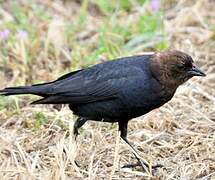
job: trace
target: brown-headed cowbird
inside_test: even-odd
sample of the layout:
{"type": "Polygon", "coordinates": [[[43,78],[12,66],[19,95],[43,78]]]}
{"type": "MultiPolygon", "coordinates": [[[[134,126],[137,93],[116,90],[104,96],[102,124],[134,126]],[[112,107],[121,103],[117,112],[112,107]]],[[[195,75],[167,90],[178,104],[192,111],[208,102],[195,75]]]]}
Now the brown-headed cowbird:
{"type": "Polygon", "coordinates": [[[127,129],[128,121],[134,118],[145,114],[152,110],[161,106],[170,100],[173,96],[178,86],[182,84],[194,76],[206,76],[198,67],[194,65],[193,60],[190,56],[182,52],[174,50],[168,50],[170,51],[159,52],[149,55],[143,55],[120,58],[115,60],[106,62],[99,64],[67,74],[54,81],[46,83],[29,86],[15,87],[6,88],[0,91],[2,96],[3,95],[32,94],[44,97],[32,103],[33,104],[69,104],[69,108],[73,111],[75,115],[79,116],[74,125],[74,132],[76,137],[78,133],[78,129],[87,121],[90,120],[108,122],[118,122],[121,137],[133,150],[136,157],[144,168],[147,163],[145,160],[139,158],[138,154],[131,144],[127,141],[127,129]]]}

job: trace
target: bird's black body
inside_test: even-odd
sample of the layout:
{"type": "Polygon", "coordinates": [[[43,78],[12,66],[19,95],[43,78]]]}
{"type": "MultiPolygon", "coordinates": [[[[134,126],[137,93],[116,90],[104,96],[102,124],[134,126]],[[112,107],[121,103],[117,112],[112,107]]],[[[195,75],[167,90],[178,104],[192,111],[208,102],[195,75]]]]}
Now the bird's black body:
{"type": "MultiPolygon", "coordinates": [[[[84,69],[83,71],[79,72],[74,76],[80,77],[80,87],[79,91],[83,93],[86,92],[86,96],[90,94],[84,89],[92,90],[93,97],[88,100],[92,102],[86,103],[86,101],[73,103],[72,100],[69,107],[77,116],[87,117],[92,120],[100,121],[113,122],[129,120],[132,118],[140,116],[148,112],[153,109],[158,107],[162,105],[170,99],[172,95],[165,96],[164,94],[161,98],[160,91],[161,91],[159,83],[152,75],[149,69],[149,60],[144,56],[136,56],[131,59],[129,58],[125,58],[100,64],[88,69],[84,69]]],[[[73,76],[68,78],[68,80],[65,79],[68,83],[73,81],[73,76]]],[[[78,84],[75,81],[74,84],[78,84]]]]}
{"type": "Polygon", "coordinates": [[[94,66],[66,74],[55,81],[31,86],[15,87],[11,87],[0,90],[0,95],[34,94],[44,97],[32,103],[34,104],[69,104],[70,109],[79,117],[74,125],[74,134],[78,135],[78,129],[88,120],[111,122],[118,122],[122,138],[133,150],[136,157],[144,168],[147,164],[146,161],[141,161],[136,151],[127,140],[127,126],[130,119],[143,115],[156,108],[160,107],[171,99],[179,85],[181,85],[193,76],[206,76],[199,68],[194,65],[191,57],[183,52],[177,51],[165,51],[167,52],[156,53],[152,55],[147,55],[127,57],[105,62],[94,66]]]}
{"type": "Polygon", "coordinates": [[[141,56],[136,56],[118,59],[117,60],[105,62],[88,68],[72,72],[61,77],[57,80],[49,83],[40,84],[27,87],[21,87],[18,89],[8,89],[8,94],[12,94],[16,90],[20,90],[23,94],[24,92],[39,95],[45,97],[41,100],[37,100],[34,104],[69,104],[70,109],[77,115],[82,117],[86,117],[91,120],[113,122],[126,121],[144,114],[155,108],[157,108],[170,100],[173,94],[165,93],[159,93],[163,91],[160,84],[151,72],[149,66],[151,55],[145,55],[141,56]]]}

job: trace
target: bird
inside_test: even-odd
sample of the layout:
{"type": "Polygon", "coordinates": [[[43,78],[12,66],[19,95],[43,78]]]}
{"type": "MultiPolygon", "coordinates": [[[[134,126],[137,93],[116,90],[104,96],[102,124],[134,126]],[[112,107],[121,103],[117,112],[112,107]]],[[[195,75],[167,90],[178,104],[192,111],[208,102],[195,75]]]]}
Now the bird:
{"type": "Polygon", "coordinates": [[[137,55],[115,59],[98,64],[65,74],[54,81],[26,86],[10,87],[0,90],[0,95],[8,96],[10,95],[31,94],[43,97],[42,98],[31,103],[34,104],[68,104],[70,109],[78,117],[74,124],[74,135],[76,140],[79,129],[88,121],[99,121],[113,123],[118,123],[118,129],[120,132],[120,136],[131,149],[138,161],[145,171],[148,171],[149,164],[145,159],[141,158],[138,152],[128,140],[127,135],[128,122],[132,119],[143,115],[155,109],[160,107],[172,99],[178,87],[194,76],[206,76],[206,74],[195,65],[191,56],[184,52],[177,50],[166,50],[149,54],[137,55]]]}

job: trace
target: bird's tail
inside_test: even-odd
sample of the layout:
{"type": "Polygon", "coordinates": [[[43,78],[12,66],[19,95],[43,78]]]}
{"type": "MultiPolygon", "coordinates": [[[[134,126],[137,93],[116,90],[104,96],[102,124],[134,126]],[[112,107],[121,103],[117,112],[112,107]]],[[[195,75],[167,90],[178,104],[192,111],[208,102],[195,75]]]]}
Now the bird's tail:
{"type": "Polygon", "coordinates": [[[46,96],[48,92],[49,88],[48,85],[41,85],[43,84],[36,86],[35,85],[31,86],[26,86],[14,87],[10,87],[0,90],[0,95],[8,96],[11,95],[15,95],[28,94],[32,94],[42,96],[46,96]]]}

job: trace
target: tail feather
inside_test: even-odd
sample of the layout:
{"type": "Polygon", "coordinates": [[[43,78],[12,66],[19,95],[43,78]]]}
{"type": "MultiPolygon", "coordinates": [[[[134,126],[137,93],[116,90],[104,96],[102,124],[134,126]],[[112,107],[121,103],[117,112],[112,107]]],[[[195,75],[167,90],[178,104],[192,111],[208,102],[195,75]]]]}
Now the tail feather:
{"type": "Polygon", "coordinates": [[[47,93],[47,91],[46,87],[42,86],[21,86],[19,87],[10,87],[0,90],[0,95],[8,96],[11,95],[15,95],[28,94],[32,94],[41,96],[45,97],[47,93]]]}
{"type": "Polygon", "coordinates": [[[56,101],[51,101],[56,99],[56,97],[54,96],[47,96],[49,97],[45,97],[38,100],[32,102],[31,104],[35,105],[36,104],[61,104],[57,102],[59,101],[54,102],[56,101]]]}
{"type": "Polygon", "coordinates": [[[7,96],[10,95],[26,94],[27,94],[31,93],[30,89],[31,88],[27,86],[25,87],[11,87],[0,90],[0,94],[3,95],[7,96]]]}

